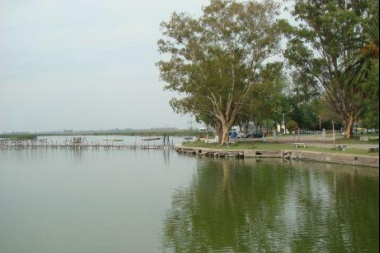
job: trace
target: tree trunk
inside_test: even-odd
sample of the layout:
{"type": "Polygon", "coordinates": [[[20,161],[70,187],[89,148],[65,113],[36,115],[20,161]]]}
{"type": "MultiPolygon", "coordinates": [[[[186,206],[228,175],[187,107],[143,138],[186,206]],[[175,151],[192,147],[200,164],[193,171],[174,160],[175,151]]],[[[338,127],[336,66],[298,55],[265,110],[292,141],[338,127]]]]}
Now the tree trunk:
{"type": "Polygon", "coordinates": [[[355,121],[353,116],[351,114],[350,116],[344,119],[344,123],[345,127],[344,136],[345,139],[351,139],[353,136],[353,129],[354,121],[355,121]]]}
{"type": "Polygon", "coordinates": [[[220,144],[223,145],[228,145],[229,143],[229,132],[234,122],[234,121],[231,116],[230,118],[229,116],[228,120],[223,116],[222,116],[220,121],[221,123],[222,134],[222,138],[219,140],[221,141],[220,144]]]}
{"type": "Polygon", "coordinates": [[[221,142],[222,138],[223,131],[222,130],[222,125],[220,121],[218,120],[217,119],[215,126],[216,135],[218,136],[219,143],[221,142]]]}
{"type": "Polygon", "coordinates": [[[231,127],[225,124],[223,124],[222,129],[223,131],[222,136],[221,145],[225,145],[229,144],[229,132],[231,127]]]}

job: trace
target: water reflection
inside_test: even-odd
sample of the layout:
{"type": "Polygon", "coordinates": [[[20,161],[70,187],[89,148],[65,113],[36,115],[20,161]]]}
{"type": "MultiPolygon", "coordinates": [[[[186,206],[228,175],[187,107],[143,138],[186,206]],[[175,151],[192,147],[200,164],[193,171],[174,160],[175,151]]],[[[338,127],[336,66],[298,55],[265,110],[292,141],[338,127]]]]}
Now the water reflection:
{"type": "Polygon", "coordinates": [[[87,149],[81,150],[59,149],[25,149],[21,150],[0,150],[0,252],[60,252],[81,253],[126,252],[130,253],[151,252],[357,252],[378,252],[379,169],[342,166],[329,164],[260,159],[257,163],[256,159],[202,159],[159,150],[123,150],[87,149]]]}
{"type": "Polygon", "coordinates": [[[23,149],[21,150],[0,150],[0,252],[16,252],[20,253],[33,252],[43,253],[58,252],[83,253],[124,252],[132,253],[147,252],[161,252],[158,234],[161,230],[162,218],[170,204],[172,189],[182,185],[187,185],[195,172],[196,160],[192,157],[180,157],[175,153],[168,154],[160,150],[130,150],[52,149],[23,149]]]}
{"type": "Polygon", "coordinates": [[[292,163],[279,160],[271,161],[262,159],[258,162],[253,159],[237,160],[226,160],[200,159],[198,166],[198,173],[188,188],[177,188],[172,198],[172,207],[167,211],[163,231],[163,249],[175,252],[350,252],[378,252],[379,218],[379,190],[377,169],[309,163],[292,163]]]}

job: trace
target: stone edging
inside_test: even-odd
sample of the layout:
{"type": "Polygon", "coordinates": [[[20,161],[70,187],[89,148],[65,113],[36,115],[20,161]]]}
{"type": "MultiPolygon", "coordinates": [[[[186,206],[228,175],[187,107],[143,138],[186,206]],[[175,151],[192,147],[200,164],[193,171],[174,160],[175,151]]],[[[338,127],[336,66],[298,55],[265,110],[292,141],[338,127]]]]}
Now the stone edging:
{"type": "Polygon", "coordinates": [[[301,150],[297,149],[297,150],[292,149],[288,150],[279,151],[257,150],[222,150],[206,148],[186,147],[179,146],[174,148],[177,153],[206,156],[213,157],[223,157],[246,158],[280,158],[287,159],[306,160],[331,163],[351,165],[373,167],[379,168],[379,157],[359,155],[345,154],[336,154],[301,150]]]}

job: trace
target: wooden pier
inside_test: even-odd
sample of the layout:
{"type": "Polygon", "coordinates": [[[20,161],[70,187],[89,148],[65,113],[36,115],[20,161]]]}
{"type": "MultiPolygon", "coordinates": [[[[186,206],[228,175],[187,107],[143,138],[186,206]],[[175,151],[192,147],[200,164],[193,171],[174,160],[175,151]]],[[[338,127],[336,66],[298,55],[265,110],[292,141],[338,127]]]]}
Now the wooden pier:
{"type": "Polygon", "coordinates": [[[28,140],[20,140],[0,139],[0,150],[13,149],[36,149],[47,148],[54,149],[113,149],[126,150],[149,149],[174,149],[174,145],[169,143],[165,137],[161,144],[156,144],[155,141],[161,138],[155,138],[152,145],[149,140],[146,143],[138,145],[139,144],[119,144],[121,140],[108,140],[105,144],[98,141],[93,141],[89,142],[83,137],[75,137],[68,140],[63,141],[63,143],[59,143],[56,141],[46,139],[28,140]]]}

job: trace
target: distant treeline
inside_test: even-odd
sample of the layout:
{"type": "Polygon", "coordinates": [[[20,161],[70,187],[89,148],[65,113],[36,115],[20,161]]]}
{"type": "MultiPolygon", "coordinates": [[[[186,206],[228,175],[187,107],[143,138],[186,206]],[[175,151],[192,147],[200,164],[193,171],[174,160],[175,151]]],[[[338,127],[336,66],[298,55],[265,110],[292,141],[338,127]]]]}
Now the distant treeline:
{"type": "Polygon", "coordinates": [[[8,138],[12,140],[26,140],[35,139],[39,136],[70,136],[74,135],[79,136],[87,136],[94,135],[92,136],[107,135],[132,136],[197,136],[201,135],[212,134],[212,132],[207,133],[205,132],[201,132],[197,130],[184,130],[162,131],[155,131],[139,130],[134,131],[129,131],[123,132],[119,131],[115,132],[108,132],[110,131],[104,132],[86,132],[54,133],[37,133],[33,134],[29,133],[25,134],[25,133],[21,134],[17,133],[11,134],[4,134],[0,135],[0,138],[8,138]]]}
{"type": "Polygon", "coordinates": [[[0,135],[0,138],[4,138],[12,140],[32,140],[37,139],[38,134],[2,134],[4,135],[0,135]]]}

